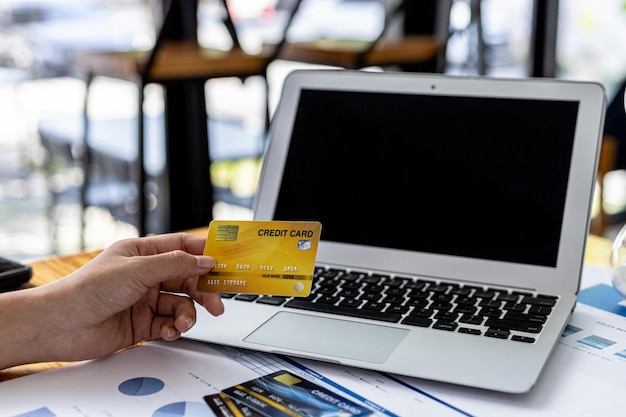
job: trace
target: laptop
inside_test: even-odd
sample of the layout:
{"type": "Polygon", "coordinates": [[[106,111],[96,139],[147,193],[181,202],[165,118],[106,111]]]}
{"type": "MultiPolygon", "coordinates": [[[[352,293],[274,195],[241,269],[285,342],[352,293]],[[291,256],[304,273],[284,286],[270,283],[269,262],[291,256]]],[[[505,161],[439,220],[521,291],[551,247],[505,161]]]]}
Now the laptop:
{"type": "Polygon", "coordinates": [[[574,309],[581,276],[605,106],[605,93],[599,84],[545,79],[495,79],[404,73],[339,70],[304,70],[291,73],[286,79],[273,121],[254,208],[255,220],[315,220],[323,223],[311,296],[303,298],[224,294],[225,314],[214,318],[199,309],[199,319],[187,338],[509,393],[524,393],[532,389],[574,309]]]}

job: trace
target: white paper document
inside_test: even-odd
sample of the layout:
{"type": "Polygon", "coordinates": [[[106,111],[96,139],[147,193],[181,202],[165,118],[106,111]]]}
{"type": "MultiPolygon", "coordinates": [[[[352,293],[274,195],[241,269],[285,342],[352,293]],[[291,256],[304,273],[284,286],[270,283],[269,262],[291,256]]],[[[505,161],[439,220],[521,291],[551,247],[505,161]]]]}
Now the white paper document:
{"type": "Polygon", "coordinates": [[[223,389],[280,370],[288,370],[353,401],[367,406],[378,416],[407,416],[416,415],[456,417],[469,414],[428,396],[416,389],[397,380],[377,373],[309,361],[302,362],[273,355],[184,340],[171,343],[153,342],[101,359],[89,361],[0,383],[0,416],[41,417],[99,417],[140,416],[163,417],[209,417],[215,415],[204,401],[203,396],[218,393],[223,389]]]}

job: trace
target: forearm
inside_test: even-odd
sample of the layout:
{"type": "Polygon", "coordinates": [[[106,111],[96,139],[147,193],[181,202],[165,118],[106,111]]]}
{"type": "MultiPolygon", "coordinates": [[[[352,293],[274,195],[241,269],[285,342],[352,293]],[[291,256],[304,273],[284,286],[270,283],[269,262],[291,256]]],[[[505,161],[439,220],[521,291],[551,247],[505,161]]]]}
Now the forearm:
{"type": "Polygon", "coordinates": [[[22,364],[54,360],[54,338],[56,321],[50,308],[45,292],[42,288],[33,288],[0,294],[0,369],[22,364]]]}

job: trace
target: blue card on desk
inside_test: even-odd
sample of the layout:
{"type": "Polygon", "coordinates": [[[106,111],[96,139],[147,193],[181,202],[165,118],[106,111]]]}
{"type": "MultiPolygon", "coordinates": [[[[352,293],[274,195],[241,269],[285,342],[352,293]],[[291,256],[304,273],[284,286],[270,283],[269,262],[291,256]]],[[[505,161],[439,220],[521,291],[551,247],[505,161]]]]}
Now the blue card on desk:
{"type": "Polygon", "coordinates": [[[246,405],[239,401],[232,399],[223,393],[214,394],[205,396],[204,399],[207,404],[215,414],[218,417],[264,417],[263,415],[256,412],[246,405]]]}
{"type": "Polygon", "coordinates": [[[223,390],[222,392],[231,398],[244,404],[268,417],[365,417],[374,415],[372,411],[345,398],[287,371],[283,370],[248,381],[223,390]]]}

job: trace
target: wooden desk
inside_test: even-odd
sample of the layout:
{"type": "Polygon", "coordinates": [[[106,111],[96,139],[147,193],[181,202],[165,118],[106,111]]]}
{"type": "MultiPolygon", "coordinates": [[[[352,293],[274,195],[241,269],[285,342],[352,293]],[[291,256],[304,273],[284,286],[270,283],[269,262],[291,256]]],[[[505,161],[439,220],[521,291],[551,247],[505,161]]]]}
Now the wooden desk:
{"type": "MultiPolygon", "coordinates": [[[[148,74],[149,79],[158,82],[191,79],[202,79],[231,76],[242,76],[261,73],[274,52],[274,48],[266,45],[264,50],[258,54],[249,54],[240,49],[234,49],[226,51],[204,48],[194,41],[168,41],[162,43],[148,74]]],[[[89,72],[99,75],[131,80],[135,80],[142,73],[150,52],[132,51],[126,52],[88,52],[77,54],[75,61],[76,67],[82,71],[89,72]]]]}
{"type": "MultiPolygon", "coordinates": [[[[100,253],[100,251],[92,251],[63,256],[58,256],[40,260],[30,263],[33,270],[33,277],[30,284],[37,285],[43,285],[63,277],[88,262],[100,253]]],[[[587,243],[587,248],[585,256],[585,263],[596,266],[605,268],[609,268],[609,258],[612,242],[609,240],[593,235],[589,235],[587,243]]],[[[60,362],[44,363],[19,366],[0,371],[0,382],[30,374],[56,368],[67,364],[60,362]]],[[[203,236],[207,235],[207,228],[199,228],[188,231],[191,233],[203,236]]]]}
{"type": "Polygon", "coordinates": [[[280,54],[281,59],[304,62],[314,64],[336,66],[354,69],[370,66],[387,66],[408,63],[425,62],[436,59],[442,48],[442,43],[432,36],[417,36],[407,36],[401,39],[382,40],[375,44],[372,50],[368,50],[369,42],[342,40],[337,41],[322,39],[317,41],[298,43],[286,43],[280,54]]]}

